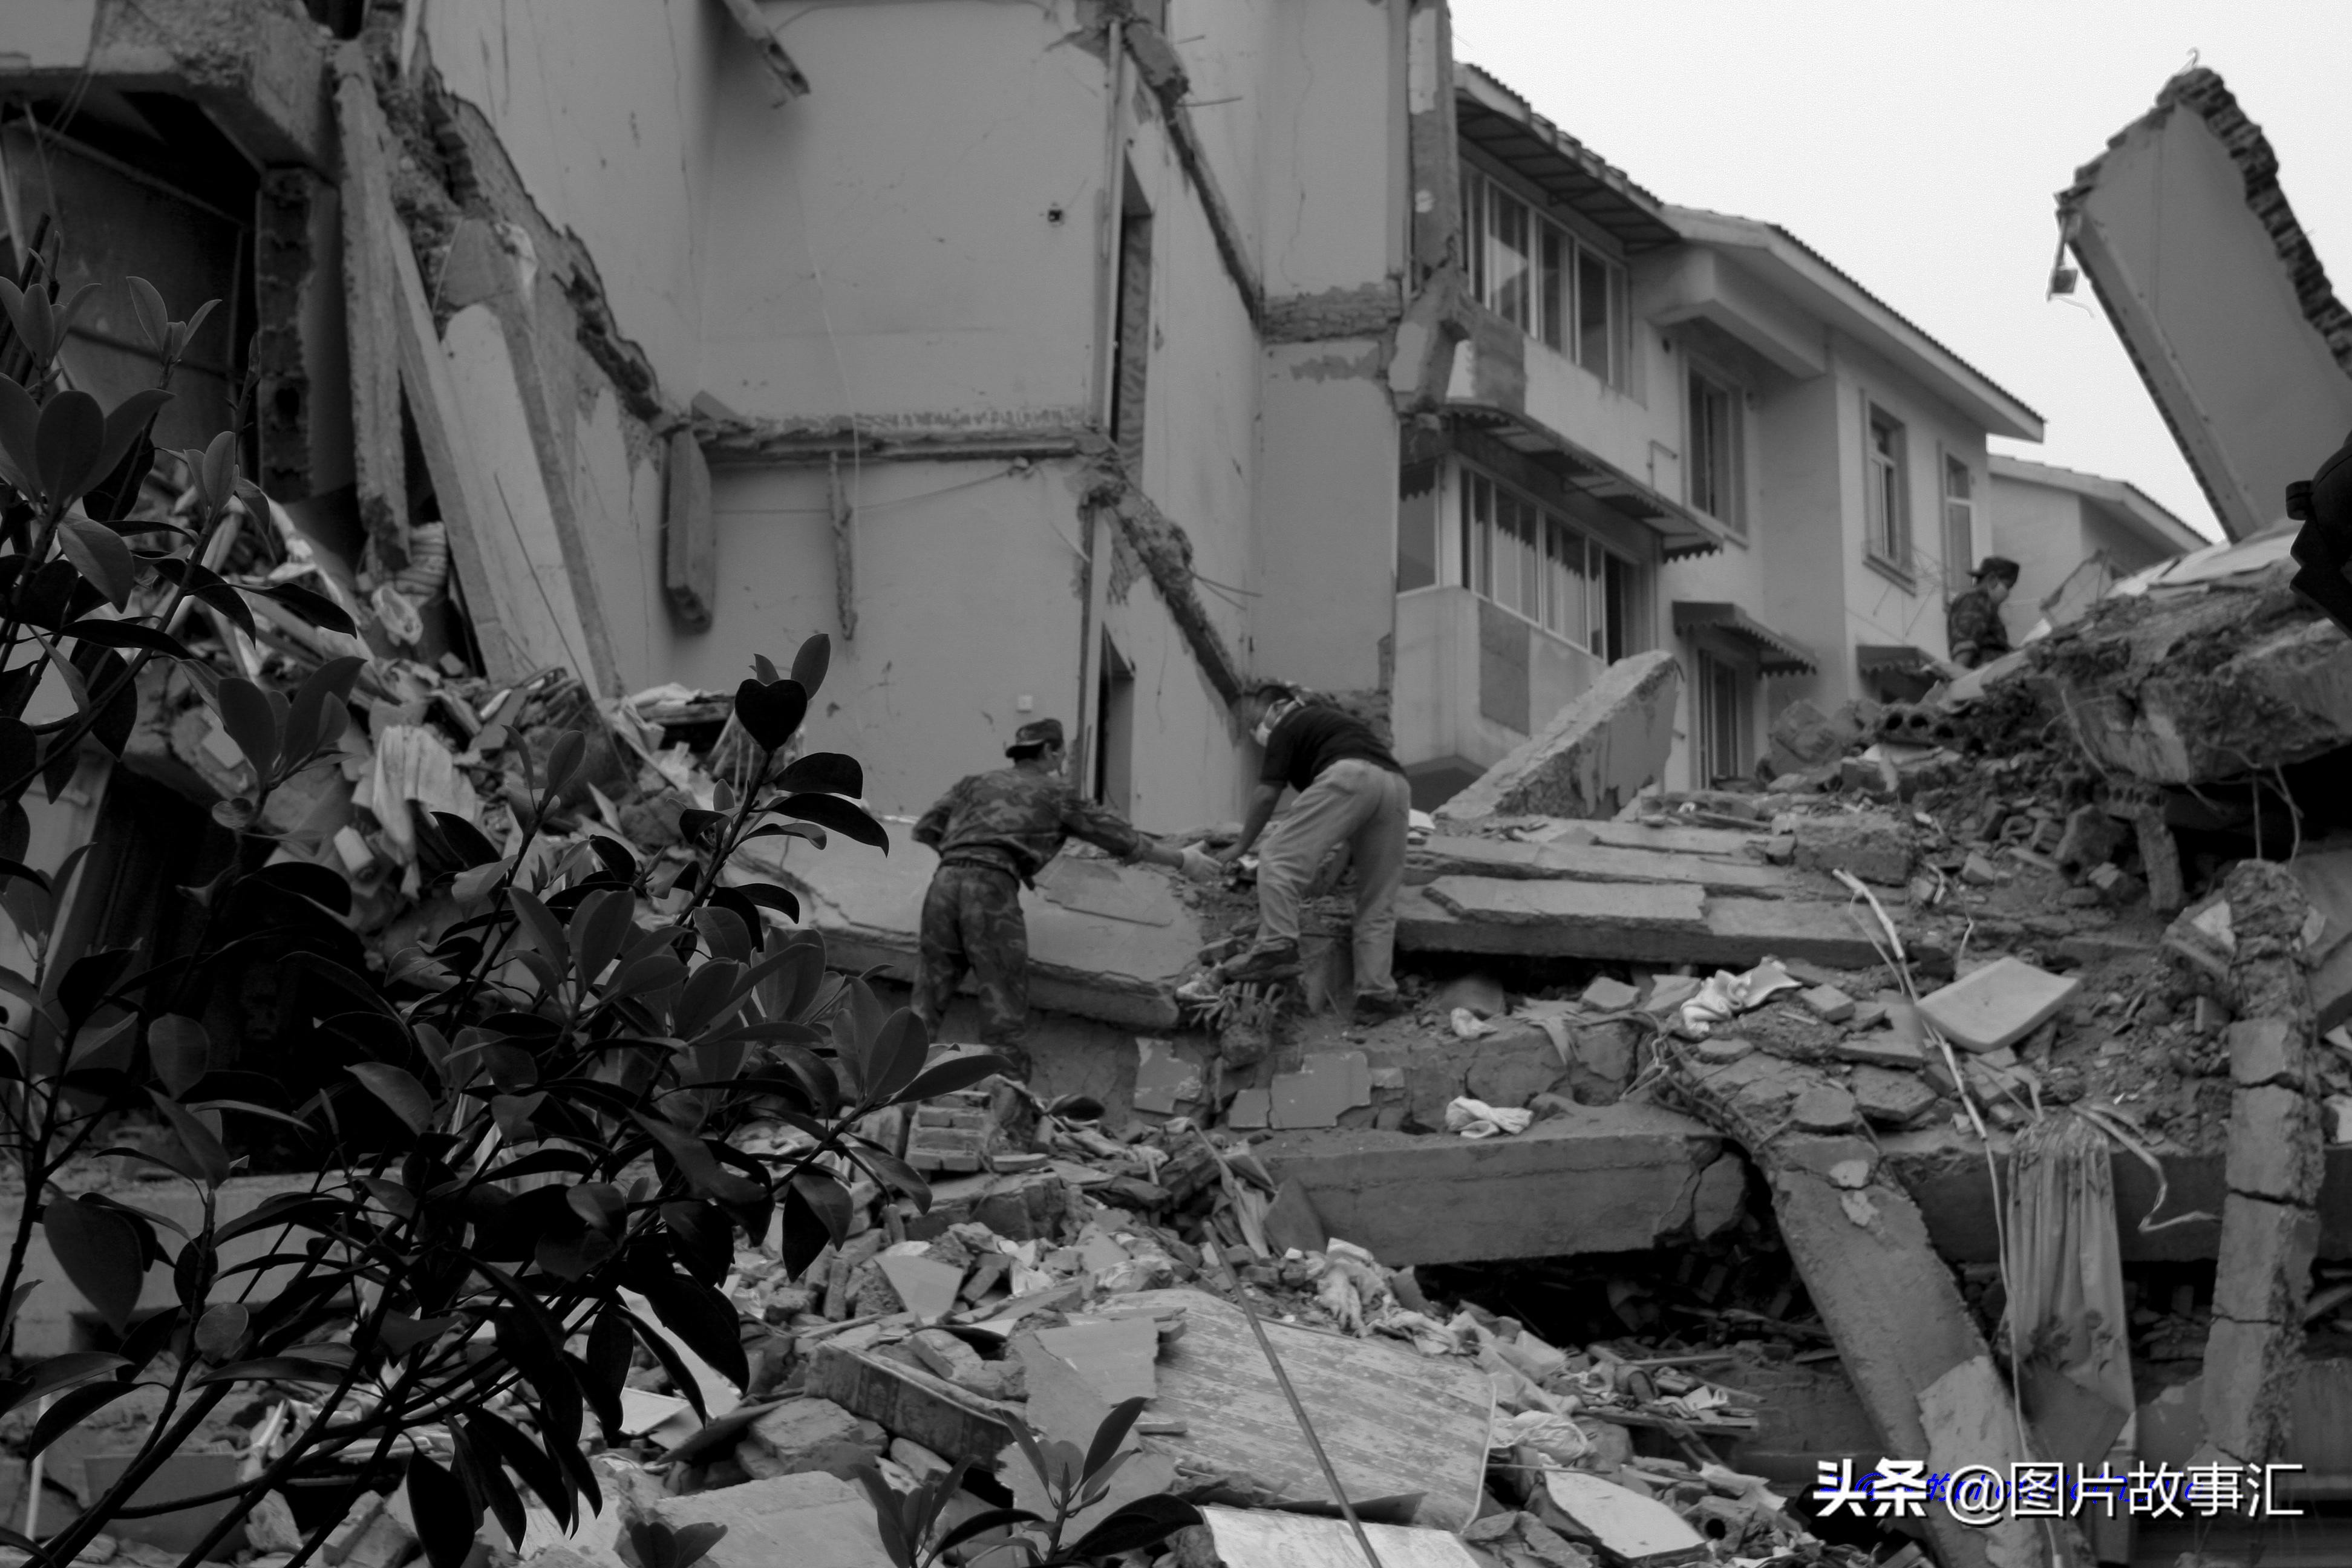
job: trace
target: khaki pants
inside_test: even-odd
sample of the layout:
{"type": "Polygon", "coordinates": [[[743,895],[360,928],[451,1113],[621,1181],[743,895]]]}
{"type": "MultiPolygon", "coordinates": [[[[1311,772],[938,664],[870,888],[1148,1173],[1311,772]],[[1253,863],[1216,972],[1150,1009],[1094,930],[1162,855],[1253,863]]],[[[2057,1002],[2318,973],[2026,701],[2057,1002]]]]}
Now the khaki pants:
{"type": "Polygon", "coordinates": [[[1344,843],[1349,848],[1359,882],[1353,931],[1354,980],[1357,995],[1391,995],[1396,990],[1391,970],[1396,901],[1406,855],[1411,793],[1405,778],[1369,762],[1349,758],[1328,766],[1299,796],[1262,843],[1257,875],[1261,942],[1297,941],[1301,905],[1326,856],[1344,843]]]}

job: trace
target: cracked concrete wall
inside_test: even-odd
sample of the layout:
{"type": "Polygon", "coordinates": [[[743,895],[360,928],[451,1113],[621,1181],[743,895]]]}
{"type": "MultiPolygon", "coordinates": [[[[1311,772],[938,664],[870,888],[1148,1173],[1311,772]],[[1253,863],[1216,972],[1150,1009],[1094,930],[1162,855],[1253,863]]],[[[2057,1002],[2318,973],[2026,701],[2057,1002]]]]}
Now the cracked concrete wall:
{"type": "Polygon", "coordinates": [[[711,197],[709,163],[720,100],[758,91],[755,82],[731,80],[732,32],[720,8],[693,0],[656,0],[595,11],[593,25],[564,0],[510,0],[506,4],[434,4],[425,8],[422,45],[446,91],[482,112],[531,200],[556,229],[574,234],[594,264],[622,332],[642,346],[663,385],[682,405],[700,381],[702,222],[711,197]]]}

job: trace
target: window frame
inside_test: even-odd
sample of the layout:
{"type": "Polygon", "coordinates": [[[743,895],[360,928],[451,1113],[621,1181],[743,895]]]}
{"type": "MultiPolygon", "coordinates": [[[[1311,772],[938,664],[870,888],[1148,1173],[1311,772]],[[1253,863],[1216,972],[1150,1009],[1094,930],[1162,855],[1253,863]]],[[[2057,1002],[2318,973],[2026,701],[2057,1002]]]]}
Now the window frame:
{"type": "Polygon", "coordinates": [[[1914,542],[1909,503],[1908,433],[1904,421],[1866,397],[1864,402],[1864,552],[1867,561],[1890,572],[1908,584],[1912,577],[1914,542]],[[1881,429],[1889,432],[1891,451],[1882,451],[1878,441],[1881,429]]]}
{"type": "Polygon", "coordinates": [[[1682,467],[1686,502],[1744,541],[1748,531],[1745,503],[1744,426],[1746,394],[1737,384],[1685,355],[1685,456],[1682,467]],[[1720,401],[1723,416],[1720,431],[1702,431],[1701,402],[1709,398],[1720,401]],[[1726,504],[1710,506],[1700,493],[1702,482],[1726,504]],[[1706,444],[1702,436],[1712,433],[1720,440],[1706,444]]]}
{"type": "Polygon", "coordinates": [[[1439,585],[1463,586],[1486,602],[1526,622],[1538,631],[1605,663],[1613,661],[1610,647],[1629,650],[1634,629],[1611,610],[1609,581],[1612,569],[1629,573],[1639,566],[1591,532],[1514,484],[1465,458],[1454,460],[1456,551],[1451,563],[1440,563],[1439,585]],[[1581,584],[1576,606],[1564,605],[1560,589],[1570,580],[1581,584]],[[1503,579],[1501,539],[1511,540],[1510,581],[1503,579]],[[1528,524],[1528,534],[1505,525],[1506,516],[1528,524]],[[1534,582],[1531,588],[1526,572],[1532,564],[1534,582]],[[1532,595],[1534,614],[1526,608],[1532,595]]]}
{"type": "Polygon", "coordinates": [[[1942,473],[1938,500],[1945,557],[1943,567],[1945,597],[1948,600],[1957,596],[1971,584],[1970,573],[1974,565],[1978,489],[1976,470],[1964,458],[1947,449],[1942,450],[1942,473]],[[1953,553],[1956,532],[1956,509],[1966,519],[1967,542],[1956,560],[1953,553]],[[1951,485],[1956,476],[1965,480],[1965,491],[1956,497],[1951,485]]]}
{"type": "Polygon", "coordinates": [[[1717,779],[1744,777],[1752,764],[1747,756],[1749,749],[1750,676],[1740,665],[1701,643],[1693,646],[1694,671],[1693,757],[1694,788],[1713,789],[1717,779]],[[1728,728],[1729,758],[1720,755],[1728,728]]]}
{"type": "Polygon", "coordinates": [[[1547,215],[1541,203],[1528,198],[1465,158],[1462,165],[1463,216],[1466,276],[1473,299],[1530,338],[1553,350],[1615,391],[1630,392],[1632,332],[1630,277],[1622,261],[1547,215]],[[1505,243],[1496,231],[1510,226],[1500,216],[1506,204],[1525,222],[1522,268],[1513,279],[1500,276],[1492,248],[1505,243]],[[1596,331],[1586,325],[1589,267],[1597,270],[1601,306],[1596,331]]]}

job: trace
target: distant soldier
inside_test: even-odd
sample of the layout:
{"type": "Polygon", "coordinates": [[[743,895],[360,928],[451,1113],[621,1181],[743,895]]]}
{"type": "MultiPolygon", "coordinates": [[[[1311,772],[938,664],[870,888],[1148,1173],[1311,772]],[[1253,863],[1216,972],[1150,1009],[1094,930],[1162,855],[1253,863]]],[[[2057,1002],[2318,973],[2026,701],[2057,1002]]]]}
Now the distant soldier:
{"type": "Polygon", "coordinates": [[[1019,894],[1071,837],[1084,839],[1129,861],[1144,860],[1208,881],[1223,874],[1220,865],[1197,847],[1176,851],[1150,841],[1112,810],[1079,798],[1061,778],[1066,745],[1059,721],[1045,719],[1024,724],[1006,751],[1013,767],[962,778],[919,820],[912,836],[939,853],[940,863],[927,890],[920,920],[919,968],[912,1005],[934,1037],[967,971],[977,978],[982,1042],[1012,1061],[1025,1079],[1030,1065],[1025,1047],[1027,938],[1019,894]]]}
{"type": "Polygon", "coordinates": [[[2015,561],[1996,555],[1984,558],[1975,573],[1976,586],[1954,598],[1948,610],[1948,641],[1951,660],[1964,668],[1974,668],[1999,658],[2011,652],[2010,639],[2000,609],[2019,578],[2021,569],[2015,561]]]}

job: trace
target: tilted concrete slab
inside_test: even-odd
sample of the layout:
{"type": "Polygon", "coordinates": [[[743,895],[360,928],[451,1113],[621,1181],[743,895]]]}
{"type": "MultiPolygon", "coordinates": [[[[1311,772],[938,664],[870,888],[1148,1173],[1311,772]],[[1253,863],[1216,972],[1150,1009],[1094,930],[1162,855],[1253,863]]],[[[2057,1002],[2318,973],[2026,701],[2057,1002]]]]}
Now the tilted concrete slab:
{"type": "Polygon", "coordinates": [[[1612,883],[1689,883],[1706,890],[1762,898],[1844,898],[1843,891],[1831,878],[1772,866],[1755,859],[1598,844],[1531,843],[1458,837],[1434,837],[1409,854],[1406,881],[1422,885],[1446,875],[1612,883]]]}
{"type": "MultiPolygon", "coordinates": [[[[1695,883],[1603,883],[1444,876],[1422,888],[1405,888],[1398,900],[1398,945],[1404,951],[1581,958],[1670,965],[1683,963],[1743,968],[1769,955],[1841,968],[1866,967],[1880,961],[1864,926],[1845,905],[1823,901],[1709,896],[1695,883]]],[[[1949,956],[1923,943],[1912,955],[1929,973],[1948,972],[1949,956]]]]}
{"type": "MultiPolygon", "coordinates": [[[[1177,897],[1171,879],[1150,868],[1064,857],[1048,867],[1037,890],[1023,890],[1021,902],[1029,934],[1031,1005],[1137,1028],[1165,1031],[1178,1023],[1171,989],[1194,967],[1203,939],[1194,911],[1177,897]]],[[[783,837],[761,840],[751,847],[771,856],[774,846],[791,846],[781,863],[768,858],[765,868],[789,885],[802,900],[803,921],[824,935],[829,963],[846,970],[879,966],[892,978],[909,984],[915,977],[921,903],[938,860],[934,852],[910,838],[911,820],[884,819],[892,842],[888,854],[835,836],[824,850],[783,837]]]]}
{"type": "Polygon", "coordinates": [[[1296,1180],[1305,1189],[1329,1236],[1365,1246],[1388,1267],[1647,1249],[1690,1229],[1703,1174],[1726,1152],[1725,1140],[1696,1120],[1650,1104],[1585,1107],[1538,1123],[1523,1135],[1479,1139],[1363,1131],[1323,1131],[1279,1134],[1255,1148],[1278,1183],[1296,1180]]]}
{"type": "Polygon", "coordinates": [[[1436,811],[1441,821],[1467,822],[1496,816],[1540,814],[1579,818],[1612,817],[1645,786],[1661,779],[1672,744],[1681,669],[1673,654],[1662,650],[1629,656],[1608,667],[1586,692],[1564,708],[1543,729],[1436,811]]]}

